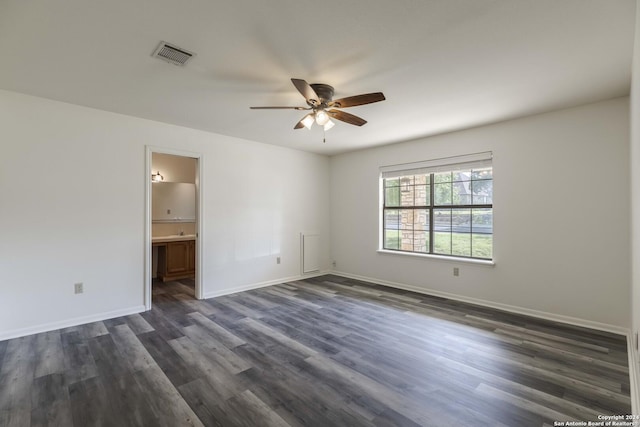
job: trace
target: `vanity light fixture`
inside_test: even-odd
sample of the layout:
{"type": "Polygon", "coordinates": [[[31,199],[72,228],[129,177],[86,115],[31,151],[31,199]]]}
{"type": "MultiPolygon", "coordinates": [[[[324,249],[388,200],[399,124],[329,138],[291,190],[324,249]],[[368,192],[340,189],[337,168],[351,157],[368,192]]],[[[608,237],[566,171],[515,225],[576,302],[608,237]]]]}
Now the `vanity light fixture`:
{"type": "Polygon", "coordinates": [[[156,174],[152,173],[151,178],[152,182],[160,182],[164,180],[164,177],[160,174],[159,170],[156,174]]]}

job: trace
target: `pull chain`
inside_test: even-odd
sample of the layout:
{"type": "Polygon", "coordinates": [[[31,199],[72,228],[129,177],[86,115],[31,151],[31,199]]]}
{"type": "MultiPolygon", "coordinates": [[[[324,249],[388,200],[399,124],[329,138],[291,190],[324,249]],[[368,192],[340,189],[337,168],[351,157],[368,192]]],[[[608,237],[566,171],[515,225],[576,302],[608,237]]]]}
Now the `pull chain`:
{"type": "Polygon", "coordinates": [[[326,143],[326,132],[323,127],[323,143],[326,143]]]}

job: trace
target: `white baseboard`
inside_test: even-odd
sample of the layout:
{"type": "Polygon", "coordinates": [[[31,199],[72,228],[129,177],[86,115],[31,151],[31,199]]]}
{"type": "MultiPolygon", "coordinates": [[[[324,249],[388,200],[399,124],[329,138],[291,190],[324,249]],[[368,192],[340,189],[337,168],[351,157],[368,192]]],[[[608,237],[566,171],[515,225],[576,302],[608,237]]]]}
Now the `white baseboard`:
{"type": "MultiPolygon", "coordinates": [[[[132,307],[80,317],[23,328],[4,331],[0,331],[0,341],[16,338],[39,333],[95,322],[138,313],[146,311],[145,305],[141,305],[132,307]]],[[[327,271],[320,271],[313,273],[293,276],[240,286],[207,293],[203,297],[210,298],[273,285],[291,281],[320,276],[330,273],[327,271]]]]}
{"type": "Polygon", "coordinates": [[[332,271],[331,274],[364,281],[423,294],[435,296],[492,308],[517,314],[525,315],[551,321],[563,323],[622,335],[627,337],[630,332],[628,328],[567,316],[541,311],[480,299],[425,288],[363,276],[337,271],[332,271]]]}
{"type": "Polygon", "coordinates": [[[319,271],[317,272],[311,273],[270,280],[266,281],[243,285],[205,293],[204,296],[205,299],[217,297],[245,291],[274,285],[292,281],[321,276],[331,273],[328,271],[319,271]]]}
{"type": "Polygon", "coordinates": [[[640,415],[640,378],[637,376],[640,374],[639,356],[638,350],[636,349],[635,340],[631,331],[627,336],[628,359],[630,380],[630,393],[632,408],[632,413],[635,415],[640,415]]]}
{"type": "Polygon", "coordinates": [[[0,331],[0,341],[6,340],[39,333],[70,327],[114,318],[139,313],[145,311],[144,305],[141,305],[122,309],[106,312],[68,319],[56,322],[49,323],[25,328],[21,328],[7,331],[0,331]]]}
{"type": "MultiPolygon", "coordinates": [[[[229,288],[204,294],[206,299],[269,286],[297,280],[331,274],[428,295],[446,298],[524,315],[623,335],[627,337],[628,358],[630,378],[630,390],[633,415],[640,415],[640,375],[639,355],[631,331],[627,328],[566,316],[474,298],[384,280],[337,271],[320,271],[315,273],[293,276],[229,288]]],[[[4,331],[0,331],[0,341],[95,322],[138,313],[146,311],[144,305],[132,307],[54,322],[30,327],[4,331]]]]}

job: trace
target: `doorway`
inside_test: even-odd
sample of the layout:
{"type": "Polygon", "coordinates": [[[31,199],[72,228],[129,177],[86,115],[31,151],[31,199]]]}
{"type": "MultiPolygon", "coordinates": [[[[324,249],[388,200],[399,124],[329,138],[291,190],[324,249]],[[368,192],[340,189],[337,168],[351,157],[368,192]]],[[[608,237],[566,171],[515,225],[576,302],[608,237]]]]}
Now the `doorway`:
{"type": "Polygon", "coordinates": [[[151,309],[154,298],[159,301],[170,297],[202,299],[202,228],[202,155],[198,153],[147,146],[145,168],[145,236],[144,297],[146,310],[151,309]]]}

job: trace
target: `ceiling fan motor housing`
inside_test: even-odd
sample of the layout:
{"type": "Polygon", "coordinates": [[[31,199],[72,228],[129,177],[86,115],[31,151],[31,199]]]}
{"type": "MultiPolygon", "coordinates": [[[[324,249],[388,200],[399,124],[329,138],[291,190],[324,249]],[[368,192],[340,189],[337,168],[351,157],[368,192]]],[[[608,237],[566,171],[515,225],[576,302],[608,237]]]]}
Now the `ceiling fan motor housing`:
{"type": "Polygon", "coordinates": [[[328,103],[332,100],[334,93],[334,88],[327,84],[318,83],[310,84],[310,85],[317,95],[321,102],[322,106],[326,107],[328,103]]]}

